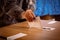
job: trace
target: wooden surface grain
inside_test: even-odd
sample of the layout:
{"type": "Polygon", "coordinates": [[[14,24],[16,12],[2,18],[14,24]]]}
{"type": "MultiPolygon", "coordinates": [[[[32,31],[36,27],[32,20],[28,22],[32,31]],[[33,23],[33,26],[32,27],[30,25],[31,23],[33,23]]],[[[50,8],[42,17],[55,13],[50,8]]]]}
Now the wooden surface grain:
{"type": "Polygon", "coordinates": [[[14,35],[18,34],[19,33],[24,33],[28,35],[26,36],[21,38],[15,39],[18,40],[60,40],[60,22],[57,21],[57,22],[53,24],[49,24],[47,23],[51,21],[49,20],[50,21],[46,20],[41,20],[42,27],[54,27],[56,29],[54,30],[48,31],[36,28],[29,28],[26,22],[19,23],[11,25],[4,27],[0,28],[0,36],[8,37],[14,35]]]}

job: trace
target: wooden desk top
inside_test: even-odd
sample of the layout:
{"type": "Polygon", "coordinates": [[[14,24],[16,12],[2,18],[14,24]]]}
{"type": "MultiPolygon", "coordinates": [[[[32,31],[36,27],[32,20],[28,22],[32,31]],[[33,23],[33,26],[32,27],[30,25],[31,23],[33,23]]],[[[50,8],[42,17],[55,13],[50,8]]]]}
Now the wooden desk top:
{"type": "Polygon", "coordinates": [[[26,22],[19,23],[8,26],[1,28],[0,29],[0,35],[6,37],[7,37],[20,33],[24,33],[28,35],[26,36],[21,38],[15,39],[18,40],[60,40],[60,30],[59,32],[60,28],[60,22],[57,22],[53,24],[49,24],[47,23],[51,21],[41,20],[42,26],[47,27],[52,27],[56,28],[56,29],[52,31],[48,31],[35,28],[30,28],[29,30],[29,27],[28,27],[26,22]]]}
{"type": "Polygon", "coordinates": [[[19,33],[24,33],[28,35],[26,36],[15,40],[36,40],[34,39],[38,36],[35,36],[39,34],[40,36],[40,32],[43,30],[39,29],[33,28],[28,29],[30,28],[25,26],[27,26],[27,23],[25,22],[21,23],[19,23],[8,26],[1,28],[0,29],[0,35],[6,37],[7,37],[18,34],[19,33]]]}

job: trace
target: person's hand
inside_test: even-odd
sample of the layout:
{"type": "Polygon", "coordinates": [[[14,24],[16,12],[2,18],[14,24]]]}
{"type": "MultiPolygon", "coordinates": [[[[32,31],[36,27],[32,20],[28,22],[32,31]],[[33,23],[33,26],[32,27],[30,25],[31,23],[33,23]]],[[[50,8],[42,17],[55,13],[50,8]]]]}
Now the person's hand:
{"type": "Polygon", "coordinates": [[[30,22],[34,20],[35,18],[35,16],[33,12],[31,11],[33,10],[28,9],[30,10],[26,10],[26,12],[24,14],[25,19],[30,22]]]}

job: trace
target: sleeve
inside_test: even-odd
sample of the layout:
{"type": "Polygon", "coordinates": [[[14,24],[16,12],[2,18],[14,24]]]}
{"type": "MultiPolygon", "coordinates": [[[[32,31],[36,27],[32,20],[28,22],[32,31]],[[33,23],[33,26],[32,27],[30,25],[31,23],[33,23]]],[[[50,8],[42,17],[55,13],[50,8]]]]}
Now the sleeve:
{"type": "Polygon", "coordinates": [[[14,18],[16,19],[14,20],[18,20],[17,21],[21,19],[22,19],[22,15],[21,14],[25,11],[23,9],[18,6],[15,6],[15,7],[9,10],[7,14],[14,18]]]}
{"type": "Polygon", "coordinates": [[[30,0],[28,5],[28,9],[32,9],[33,11],[37,8],[35,6],[36,0],[30,0]]]}

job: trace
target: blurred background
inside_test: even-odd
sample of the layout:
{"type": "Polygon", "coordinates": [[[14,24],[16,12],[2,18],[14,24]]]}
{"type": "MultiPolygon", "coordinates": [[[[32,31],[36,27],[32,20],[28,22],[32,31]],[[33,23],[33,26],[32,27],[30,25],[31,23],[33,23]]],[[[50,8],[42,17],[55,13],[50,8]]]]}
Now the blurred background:
{"type": "Polygon", "coordinates": [[[59,21],[60,19],[60,0],[36,0],[36,10],[34,12],[36,16],[41,16],[41,19],[52,19],[53,18],[57,21],[59,21]]]}

